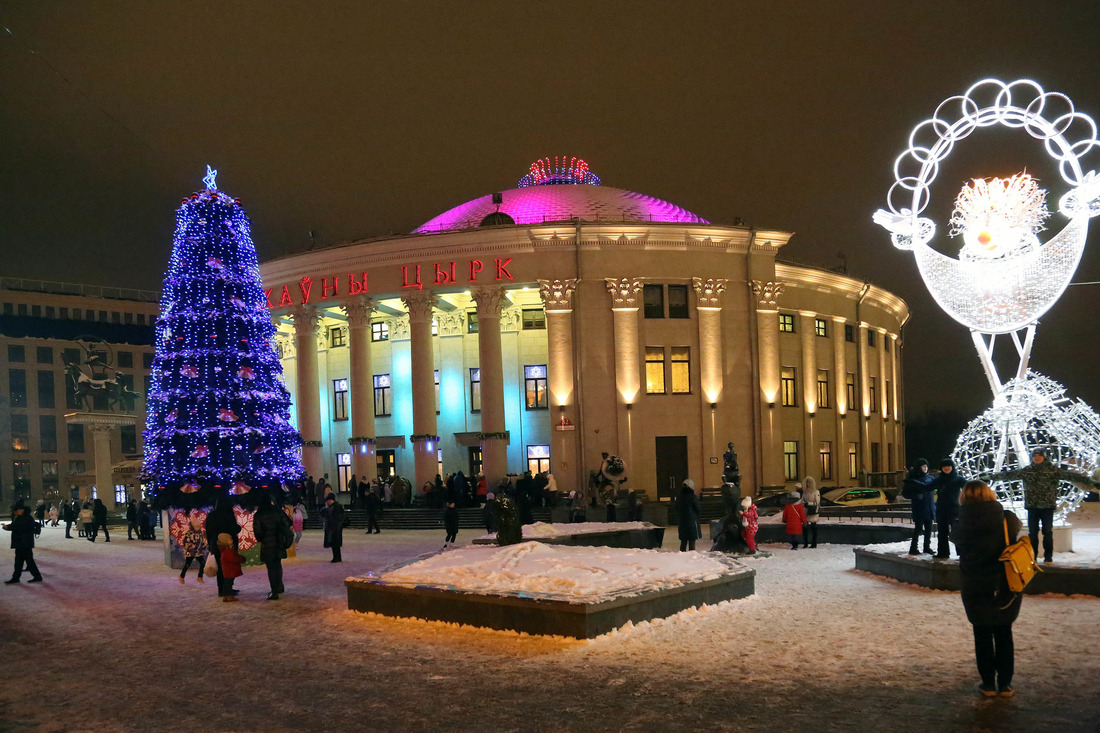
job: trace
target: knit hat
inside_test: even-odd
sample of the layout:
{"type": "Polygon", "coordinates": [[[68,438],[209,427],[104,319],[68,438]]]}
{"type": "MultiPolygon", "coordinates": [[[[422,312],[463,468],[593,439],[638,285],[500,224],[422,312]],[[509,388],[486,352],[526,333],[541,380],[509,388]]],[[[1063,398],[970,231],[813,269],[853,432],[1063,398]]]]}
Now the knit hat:
{"type": "Polygon", "coordinates": [[[741,499],[741,506],[746,509],[752,506],[752,501],[751,497],[746,496],[741,499]]]}
{"type": "Polygon", "coordinates": [[[787,497],[790,502],[797,502],[801,498],[797,491],[792,491],[788,493],[787,497]]]}
{"type": "Polygon", "coordinates": [[[695,488],[695,483],[692,479],[688,478],[683,481],[683,486],[685,486],[692,490],[695,488]]]}
{"type": "Polygon", "coordinates": [[[226,548],[232,546],[232,538],[230,534],[226,533],[220,533],[218,536],[217,543],[219,547],[226,548]]]}
{"type": "Polygon", "coordinates": [[[914,468],[918,468],[923,465],[926,466],[931,466],[928,460],[923,458],[919,458],[914,464],[914,468]]]}
{"type": "Polygon", "coordinates": [[[330,493],[329,493],[325,495],[324,501],[327,502],[331,500],[336,502],[336,498],[334,494],[330,493]]]}
{"type": "Polygon", "coordinates": [[[953,468],[956,466],[951,458],[944,458],[940,463],[940,468],[943,468],[949,466],[953,468]]]}

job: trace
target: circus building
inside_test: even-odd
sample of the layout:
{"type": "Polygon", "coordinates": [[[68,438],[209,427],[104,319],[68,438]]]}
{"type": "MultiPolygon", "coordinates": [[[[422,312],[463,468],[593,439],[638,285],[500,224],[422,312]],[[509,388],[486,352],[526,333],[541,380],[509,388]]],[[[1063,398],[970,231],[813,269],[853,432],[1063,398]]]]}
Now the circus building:
{"type": "Polygon", "coordinates": [[[745,491],[782,487],[810,474],[829,487],[881,481],[904,465],[900,336],[909,308],[893,293],[845,275],[776,261],[791,232],[709,221],[668,201],[603,184],[582,160],[554,158],[535,162],[514,188],[477,197],[433,217],[408,235],[357,241],[275,259],[260,266],[300,432],[307,472],[342,487],[348,477],[398,473],[421,485],[438,474],[484,472],[491,485],[508,473],[551,471],[561,491],[584,487],[605,451],[624,459],[629,486],[655,499],[674,496],[687,476],[705,488],[720,486],[727,442],[735,443],[745,491]]]}

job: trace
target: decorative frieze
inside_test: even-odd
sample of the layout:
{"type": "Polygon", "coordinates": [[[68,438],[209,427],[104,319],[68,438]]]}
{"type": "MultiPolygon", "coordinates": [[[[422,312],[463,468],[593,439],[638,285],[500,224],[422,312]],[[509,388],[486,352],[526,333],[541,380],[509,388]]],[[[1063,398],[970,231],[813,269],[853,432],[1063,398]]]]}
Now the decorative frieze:
{"type": "Polygon", "coordinates": [[[578,281],[575,277],[570,279],[538,280],[540,293],[546,312],[569,312],[573,310],[572,299],[578,281]]]}
{"type": "Polygon", "coordinates": [[[500,328],[501,332],[515,332],[520,330],[522,318],[522,310],[517,307],[508,307],[501,312],[500,321],[500,328]]]}
{"type": "Polygon", "coordinates": [[[612,299],[612,310],[638,309],[640,305],[637,294],[643,289],[644,278],[605,278],[606,286],[612,299]]]}
{"type": "Polygon", "coordinates": [[[721,279],[709,278],[705,280],[694,276],[692,280],[693,287],[697,296],[697,307],[704,309],[721,309],[721,295],[727,287],[728,279],[721,279]]]}
{"type": "Polygon", "coordinates": [[[391,341],[410,340],[410,326],[408,317],[395,317],[386,321],[388,326],[389,340],[391,341]]]}
{"type": "Polygon", "coordinates": [[[452,311],[454,312],[439,313],[436,317],[438,329],[438,336],[443,337],[463,336],[465,332],[465,313],[461,311],[452,311]]]}

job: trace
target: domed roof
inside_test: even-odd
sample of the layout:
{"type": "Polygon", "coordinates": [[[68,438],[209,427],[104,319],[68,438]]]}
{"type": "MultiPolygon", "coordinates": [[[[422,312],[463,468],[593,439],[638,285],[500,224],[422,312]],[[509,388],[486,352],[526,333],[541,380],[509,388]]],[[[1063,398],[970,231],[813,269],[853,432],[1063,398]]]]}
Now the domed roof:
{"type": "Polygon", "coordinates": [[[707,220],[674,204],[643,194],[617,188],[601,186],[599,178],[590,172],[583,160],[555,159],[553,166],[548,159],[532,164],[530,171],[519,183],[520,187],[502,192],[502,203],[495,204],[491,193],[455,207],[429,220],[416,229],[416,234],[478,227],[489,215],[498,211],[511,217],[518,226],[571,220],[621,222],[628,221],[708,224],[707,220]]]}

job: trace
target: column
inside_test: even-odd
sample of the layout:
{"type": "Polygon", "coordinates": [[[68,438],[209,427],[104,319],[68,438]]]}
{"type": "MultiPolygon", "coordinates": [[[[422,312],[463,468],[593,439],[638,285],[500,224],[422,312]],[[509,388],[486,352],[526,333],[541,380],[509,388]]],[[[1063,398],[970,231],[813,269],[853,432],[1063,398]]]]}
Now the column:
{"type": "Polygon", "coordinates": [[[438,443],[435,396],[434,365],[431,325],[436,298],[428,293],[418,292],[402,298],[409,312],[411,374],[413,413],[413,434],[411,438],[414,454],[415,476],[414,491],[419,491],[425,482],[433,480],[438,470],[438,443]]]}
{"type": "MultiPolygon", "coordinates": [[[[699,344],[700,383],[703,403],[701,407],[702,422],[707,455],[716,456],[723,452],[724,441],[719,440],[716,434],[716,407],[723,390],[723,359],[721,317],[721,296],[727,285],[727,279],[711,279],[693,278],[692,283],[696,294],[699,344]]],[[[712,465],[705,461],[703,480],[707,486],[721,485],[722,464],[712,465]]]]}
{"type": "Polygon", "coordinates": [[[763,486],[780,486],[785,483],[783,461],[781,424],[775,409],[779,388],[780,374],[778,316],[777,300],[783,289],[783,284],[778,282],[765,282],[754,280],[749,283],[757,299],[757,324],[762,415],[761,426],[762,460],[761,473],[763,486]]]}
{"type": "Polygon", "coordinates": [[[479,366],[481,381],[481,435],[482,467],[490,492],[507,473],[507,453],[508,439],[505,422],[502,354],[501,349],[501,312],[505,299],[504,288],[497,286],[476,286],[471,289],[471,296],[477,306],[479,366]]]}
{"type": "Polygon", "coordinates": [[[891,390],[890,401],[892,408],[891,416],[893,420],[893,433],[895,449],[895,470],[903,470],[906,465],[904,450],[904,433],[900,425],[899,386],[899,363],[900,357],[898,335],[892,333],[887,336],[890,340],[891,346],[891,362],[890,366],[891,374],[891,390]]]}
{"type": "Polygon", "coordinates": [[[643,278],[606,278],[605,282],[612,301],[616,388],[626,410],[618,410],[618,456],[623,459],[628,468],[634,464],[633,457],[632,424],[631,409],[641,388],[641,357],[639,343],[639,315],[640,305],[638,293],[643,289],[643,278]]]}
{"type": "Polygon", "coordinates": [[[317,338],[320,315],[314,307],[302,305],[291,308],[287,312],[293,318],[295,331],[296,369],[296,395],[298,426],[303,442],[302,457],[306,474],[317,479],[323,475],[323,461],[318,380],[317,338]]]}
{"type": "Polygon", "coordinates": [[[846,415],[853,406],[847,404],[847,377],[846,350],[844,336],[845,319],[841,317],[832,317],[832,328],[833,366],[835,378],[833,386],[836,404],[835,416],[836,424],[835,432],[837,444],[834,449],[835,473],[838,482],[857,478],[848,474],[848,449],[846,433],[846,415]]]}
{"type": "Polygon", "coordinates": [[[546,311],[548,359],[548,388],[552,402],[552,419],[555,429],[551,464],[559,489],[567,492],[578,488],[576,479],[577,454],[577,432],[573,429],[578,419],[574,395],[574,375],[572,329],[573,294],[577,283],[576,279],[554,280],[538,280],[540,294],[546,311]]]}
{"type": "Polygon", "coordinates": [[[109,510],[114,510],[116,506],[113,479],[113,467],[111,449],[111,434],[114,429],[114,425],[93,423],[88,425],[93,435],[93,439],[97,496],[109,510]]]}
{"type": "Polygon", "coordinates": [[[349,383],[351,395],[351,433],[352,471],[355,476],[369,480],[377,474],[374,440],[375,436],[371,358],[371,315],[374,310],[373,302],[369,298],[361,296],[340,304],[349,322],[349,352],[350,368],[349,383]]]}
{"type": "Polygon", "coordinates": [[[859,358],[859,386],[861,402],[859,416],[861,439],[861,472],[872,472],[871,451],[872,434],[870,430],[870,416],[871,404],[869,391],[870,375],[868,369],[867,340],[868,324],[860,321],[858,329],[857,342],[859,358]]]}
{"type": "Polygon", "coordinates": [[[887,391],[886,350],[888,337],[885,329],[875,329],[878,333],[877,337],[879,354],[878,363],[878,381],[880,394],[878,399],[881,418],[880,423],[882,465],[879,470],[885,471],[897,468],[891,465],[889,430],[889,416],[887,412],[887,406],[890,401],[887,391]]]}
{"type": "Polygon", "coordinates": [[[813,428],[818,406],[817,402],[816,315],[814,311],[799,311],[800,321],[800,361],[803,374],[803,401],[804,407],[802,415],[804,449],[801,451],[803,476],[809,475],[819,479],[819,472],[816,467],[816,457],[818,453],[813,428]]]}

